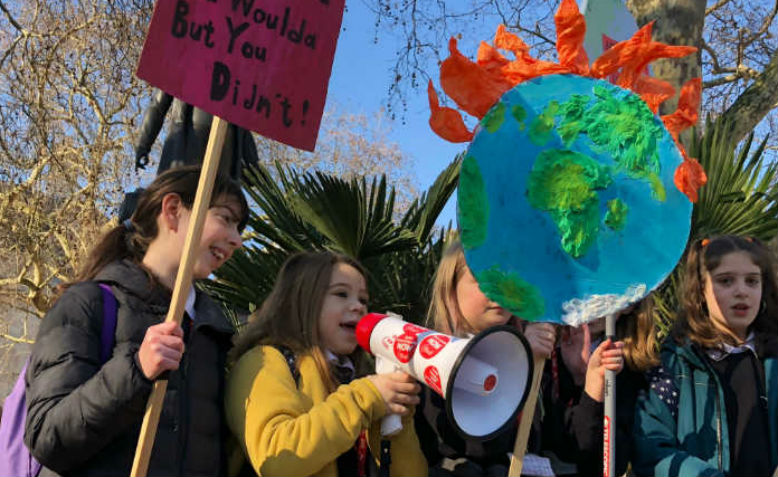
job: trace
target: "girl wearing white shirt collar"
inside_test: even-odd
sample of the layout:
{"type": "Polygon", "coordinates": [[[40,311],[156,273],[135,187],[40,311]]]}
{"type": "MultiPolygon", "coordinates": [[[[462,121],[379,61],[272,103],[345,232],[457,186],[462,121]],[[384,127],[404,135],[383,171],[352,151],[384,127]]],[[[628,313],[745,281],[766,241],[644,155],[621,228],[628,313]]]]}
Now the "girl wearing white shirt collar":
{"type": "Polygon", "coordinates": [[[653,374],[649,394],[639,400],[635,425],[636,449],[635,469],[638,474],[665,475],[770,475],[778,464],[778,357],[776,312],[778,305],[775,262],[769,250],[755,238],[737,236],[722,236],[695,241],[688,252],[681,292],[681,309],[674,329],[661,350],[661,365],[653,374]]]}
{"type": "Polygon", "coordinates": [[[358,262],[346,256],[327,251],[298,253],[289,258],[282,267],[272,291],[237,340],[232,356],[235,363],[229,375],[226,396],[226,411],[228,424],[240,443],[253,471],[259,475],[369,475],[376,470],[367,448],[378,449],[380,419],[388,413],[401,414],[406,421],[402,431],[391,439],[391,475],[426,475],[427,469],[413,426],[410,421],[420,387],[410,376],[402,372],[364,376],[364,353],[358,348],[355,333],[356,325],[367,310],[368,294],[364,270],[358,262]]]}

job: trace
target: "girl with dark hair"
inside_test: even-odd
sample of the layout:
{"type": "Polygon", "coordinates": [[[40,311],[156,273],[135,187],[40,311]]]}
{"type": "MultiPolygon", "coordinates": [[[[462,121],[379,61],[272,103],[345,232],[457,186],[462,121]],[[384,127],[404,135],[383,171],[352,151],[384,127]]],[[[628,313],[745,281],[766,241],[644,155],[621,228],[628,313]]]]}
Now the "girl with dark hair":
{"type": "Polygon", "coordinates": [[[253,471],[261,476],[290,475],[364,476],[376,472],[368,451],[368,440],[375,456],[379,456],[380,420],[386,413],[403,414],[404,429],[391,438],[391,476],[424,476],[427,469],[412,422],[412,407],[418,403],[419,385],[406,373],[399,372],[365,376],[364,353],[358,349],[355,333],[356,324],[366,312],[368,295],[364,272],[360,264],[345,256],[330,252],[305,252],[291,256],[281,268],[273,289],[258,312],[237,339],[232,355],[235,362],[228,379],[226,406],[228,425],[241,444],[253,471]]]}
{"type": "Polygon", "coordinates": [[[634,469],[638,475],[725,475],[730,476],[771,475],[778,462],[778,327],[776,320],[778,297],[775,262],[769,250],[757,239],[737,236],[723,236],[694,242],[688,254],[682,282],[681,311],[671,336],[664,344],[661,353],[661,366],[651,374],[649,392],[639,399],[635,424],[635,450],[634,469]]]}
{"type": "MultiPolygon", "coordinates": [[[[26,375],[27,415],[25,441],[32,455],[44,466],[41,475],[129,475],[147,400],[154,380],[164,374],[169,383],[147,475],[223,475],[226,468],[223,438],[226,434],[222,414],[224,367],[233,329],[218,305],[202,292],[189,291],[183,328],[172,322],[164,322],[181,258],[200,173],[198,167],[185,167],[164,172],[142,194],[133,217],[108,232],[93,249],[76,280],[68,285],[41,323],[26,375]],[[105,363],[101,363],[102,293],[98,284],[109,285],[118,305],[113,350],[105,363]]],[[[240,232],[248,220],[248,206],[238,184],[221,176],[216,181],[193,268],[194,279],[204,279],[224,263],[241,244],[240,232]]]]}

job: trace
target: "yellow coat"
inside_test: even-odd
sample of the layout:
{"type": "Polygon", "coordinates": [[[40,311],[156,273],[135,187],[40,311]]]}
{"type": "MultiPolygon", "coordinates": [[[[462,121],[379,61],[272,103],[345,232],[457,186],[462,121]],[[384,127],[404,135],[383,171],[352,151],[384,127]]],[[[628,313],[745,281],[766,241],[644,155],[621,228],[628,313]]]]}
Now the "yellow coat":
{"type": "MultiPolygon", "coordinates": [[[[336,459],[353,446],[361,431],[370,426],[369,439],[374,456],[378,456],[379,431],[380,419],[386,412],[382,397],[368,378],[357,379],[329,394],[312,357],[308,354],[297,358],[300,376],[298,389],[283,355],[272,346],[258,346],[245,353],[234,366],[228,377],[225,401],[227,422],[232,432],[238,439],[255,472],[261,476],[337,476],[336,459]]],[[[415,431],[411,414],[403,417],[403,430],[391,439],[391,473],[392,477],[407,476],[427,476],[427,466],[415,431]]]]}

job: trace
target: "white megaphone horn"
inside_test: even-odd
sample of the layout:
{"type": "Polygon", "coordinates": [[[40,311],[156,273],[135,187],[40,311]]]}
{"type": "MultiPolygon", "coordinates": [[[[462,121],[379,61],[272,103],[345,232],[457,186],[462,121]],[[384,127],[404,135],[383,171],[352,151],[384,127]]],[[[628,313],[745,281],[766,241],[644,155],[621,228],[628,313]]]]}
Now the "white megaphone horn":
{"type": "MultiPolygon", "coordinates": [[[[376,372],[380,374],[400,370],[411,375],[434,390],[446,400],[446,413],[458,432],[468,438],[489,439],[513,421],[522,408],[530,388],[533,365],[532,353],[526,340],[515,328],[508,326],[492,327],[470,338],[457,338],[404,321],[399,316],[371,313],[363,316],[356,328],[357,343],[376,357],[376,372]]],[[[382,420],[381,431],[384,436],[393,435],[403,428],[399,415],[389,415],[382,420]]]]}

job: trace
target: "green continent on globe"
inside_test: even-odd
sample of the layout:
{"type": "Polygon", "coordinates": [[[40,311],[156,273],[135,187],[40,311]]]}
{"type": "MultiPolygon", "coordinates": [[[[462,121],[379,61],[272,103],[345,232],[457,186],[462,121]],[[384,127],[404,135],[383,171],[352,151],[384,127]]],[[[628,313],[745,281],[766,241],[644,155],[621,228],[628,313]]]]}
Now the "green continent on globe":
{"type": "Polygon", "coordinates": [[[527,113],[525,109],[520,105],[517,104],[511,107],[511,113],[514,118],[519,124],[519,130],[524,130],[525,126],[524,121],[527,117],[527,113]]]}
{"type": "Polygon", "coordinates": [[[605,224],[610,228],[614,230],[619,231],[623,229],[626,223],[628,207],[622,200],[617,198],[607,201],[607,210],[604,219],[605,224]]]}
{"type": "Polygon", "coordinates": [[[576,93],[558,107],[559,135],[567,148],[581,134],[586,135],[598,149],[605,151],[612,156],[619,169],[625,172],[629,177],[648,181],[655,199],[663,201],[665,196],[664,187],[659,179],[660,165],[658,144],[663,135],[664,128],[641,98],[636,95],[611,85],[598,84],[593,87],[594,98],[576,93]]]}
{"type": "Polygon", "coordinates": [[[560,113],[561,121],[558,130],[559,135],[566,147],[569,147],[579,134],[585,130],[586,126],[586,122],[584,118],[586,110],[591,98],[585,95],[574,94],[560,106],[560,113]]]}
{"type": "Polygon", "coordinates": [[[485,295],[518,317],[529,320],[541,317],[545,310],[544,300],[538,288],[521,278],[515,273],[504,273],[496,265],[491,268],[477,273],[477,280],[479,287],[485,295]]]}
{"type": "Polygon", "coordinates": [[[652,191],[652,195],[657,201],[664,202],[666,198],[666,191],[660,177],[656,174],[652,173],[647,176],[646,179],[649,183],[651,187],[652,191]]]}
{"type": "Polygon", "coordinates": [[[461,166],[459,185],[458,205],[459,211],[458,215],[460,231],[464,248],[471,249],[480,246],[486,240],[489,209],[485,184],[477,161],[471,155],[466,155],[461,166]]]}
{"type": "Polygon", "coordinates": [[[575,151],[547,149],[540,153],[534,163],[528,178],[528,200],[531,206],[549,213],[556,225],[561,236],[562,248],[575,259],[584,255],[596,240],[600,223],[598,190],[606,189],[612,182],[612,176],[609,168],[586,155],[575,151]]]}
{"type": "Polygon", "coordinates": [[[491,108],[483,118],[481,121],[482,126],[490,133],[494,133],[497,132],[504,122],[506,106],[503,102],[499,102],[491,108]]]}
{"type": "Polygon", "coordinates": [[[551,101],[546,106],[543,112],[534,119],[530,125],[528,136],[531,142],[538,146],[544,146],[552,137],[552,133],[555,126],[555,117],[557,114],[559,109],[559,105],[557,101],[551,101]]]}

